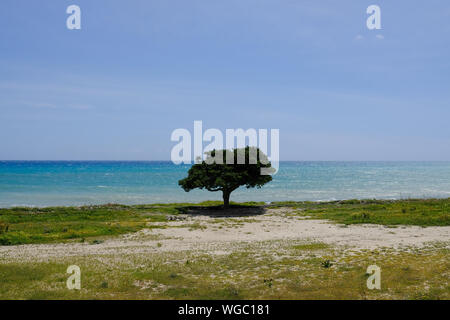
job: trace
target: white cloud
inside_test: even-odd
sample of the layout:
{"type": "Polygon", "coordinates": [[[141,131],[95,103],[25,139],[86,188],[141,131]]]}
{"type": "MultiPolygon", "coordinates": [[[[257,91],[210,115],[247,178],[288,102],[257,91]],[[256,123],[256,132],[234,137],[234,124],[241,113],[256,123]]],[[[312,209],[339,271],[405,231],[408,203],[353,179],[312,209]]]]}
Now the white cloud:
{"type": "Polygon", "coordinates": [[[355,40],[359,40],[357,41],[362,40],[364,39],[364,36],[363,36],[359,34],[355,37],[355,40]]]}
{"type": "Polygon", "coordinates": [[[380,34],[379,34],[375,36],[377,37],[376,38],[380,40],[383,40],[384,38],[384,36],[380,34]]]}

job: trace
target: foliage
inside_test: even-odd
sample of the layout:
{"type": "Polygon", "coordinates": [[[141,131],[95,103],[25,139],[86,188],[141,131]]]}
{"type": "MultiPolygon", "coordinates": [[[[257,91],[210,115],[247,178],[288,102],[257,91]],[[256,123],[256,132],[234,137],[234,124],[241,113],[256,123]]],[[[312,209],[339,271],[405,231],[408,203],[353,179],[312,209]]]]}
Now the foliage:
{"type": "Polygon", "coordinates": [[[179,181],[179,185],[187,192],[197,188],[214,192],[219,191],[223,192],[224,207],[228,207],[230,194],[235,190],[241,186],[248,188],[261,187],[273,179],[269,174],[261,174],[261,169],[267,169],[270,173],[274,171],[266,155],[257,148],[251,147],[245,147],[247,148],[228,150],[214,150],[206,154],[206,159],[200,163],[193,165],[188,172],[188,177],[179,181]]]}

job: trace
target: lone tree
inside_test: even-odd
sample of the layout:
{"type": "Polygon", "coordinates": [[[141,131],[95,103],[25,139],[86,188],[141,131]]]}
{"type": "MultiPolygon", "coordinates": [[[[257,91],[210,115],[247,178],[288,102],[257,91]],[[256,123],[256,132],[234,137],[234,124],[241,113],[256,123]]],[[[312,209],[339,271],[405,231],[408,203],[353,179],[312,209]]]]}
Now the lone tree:
{"type": "Polygon", "coordinates": [[[265,154],[257,148],[253,147],[246,147],[246,148],[227,150],[213,150],[206,153],[206,159],[199,163],[194,165],[189,169],[187,177],[177,182],[187,193],[195,188],[204,189],[214,192],[219,191],[223,193],[224,208],[229,208],[230,193],[241,186],[245,186],[248,188],[261,187],[272,180],[271,174],[275,171],[265,154]]]}

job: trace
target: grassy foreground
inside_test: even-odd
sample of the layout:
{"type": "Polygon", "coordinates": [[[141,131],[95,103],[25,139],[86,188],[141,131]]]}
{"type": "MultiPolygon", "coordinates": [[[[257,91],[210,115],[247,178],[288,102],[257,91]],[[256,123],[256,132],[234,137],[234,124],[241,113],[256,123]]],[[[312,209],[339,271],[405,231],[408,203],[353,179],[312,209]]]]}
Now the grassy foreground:
{"type": "Polygon", "coordinates": [[[450,274],[449,250],[438,245],[415,252],[386,250],[347,252],[319,243],[292,243],[273,242],[258,244],[257,250],[252,246],[224,255],[215,255],[199,252],[158,253],[142,255],[126,255],[118,259],[114,256],[84,256],[64,258],[49,262],[10,262],[0,264],[0,299],[450,299],[450,287],[448,281],[450,274]],[[74,263],[81,268],[81,290],[68,290],[66,286],[68,275],[65,270],[74,263]],[[366,285],[368,276],[367,267],[373,263],[381,268],[381,290],[369,290],[366,285]]]}
{"type": "MultiPolygon", "coordinates": [[[[0,254],[0,299],[450,299],[450,253],[448,241],[426,243],[425,247],[379,247],[370,250],[319,242],[309,239],[300,240],[290,239],[246,241],[222,244],[219,250],[196,246],[178,251],[169,246],[171,239],[152,234],[158,230],[176,234],[175,229],[155,229],[160,228],[189,228],[189,232],[200,234],[203,226],[196,222],[172,221],[177,215],[219,205],[219,202],[206,202],[199,204],[159,204],[132,206],[116,205],[73,207],[0,209],[0,239],[1,249],[20,252],[24,247],[9,247],[5,245],[43,243],[80,242],[67,247],[86,248],[74,254],[45,256],[46,250],[52,250],[51,246],[42,249],[30,247],[36,254],[9,258],[0,254]],[[140,253],[122,248],[120,252],[110,251],[96,251],[103,239],[144,229],[154,229],[142,237],[148,249],[140,253]],[[367,267],[375,264],[381,268],[381,290],[368,290],[367,285],[367,267]],[[69,290],[65,284],[69,276],[66,271],[71,264],[81,268],[81,290],[69,290]]],[[[339,224],[363,224],[435,226],[449,226],[450,199],[429,199],[423,200],[381,201],[375,200],[353,200],[322,203],[302,202],[281,202],[268,205],[260,203],[246,203],[234,206],[239,211],[240,206],[259,208],[290,208],[279,213],[274,209],[264,217],[281,214],[289,221],[308,219],[326,219],[339,224]]],[[[215,217],[208,222],[209,229],[238,228],[244,224],[256,223],[259,217],[215,217]]]]}

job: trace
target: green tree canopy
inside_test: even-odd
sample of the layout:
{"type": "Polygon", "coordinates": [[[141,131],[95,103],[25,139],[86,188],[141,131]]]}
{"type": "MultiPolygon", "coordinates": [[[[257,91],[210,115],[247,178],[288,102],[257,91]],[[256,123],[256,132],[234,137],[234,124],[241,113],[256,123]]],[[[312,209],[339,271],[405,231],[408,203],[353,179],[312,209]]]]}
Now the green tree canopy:
{"type": "Polygon", "coordinates": [[[206,159],[201,162],[192,166],[188,172],[188,176],[177,183],[187,192],[196,188],[203,189],[214,192],[222,190],[225,209],[229,206],[229,201],[231,192],[243,185],[248,188],[261,187],[272,180],[271,173],[275,172],[265,154],[257,148],[253,147],[246,147],[246,148],[227,150],[214,150],[206,153],[206,159]]]}

